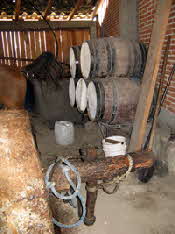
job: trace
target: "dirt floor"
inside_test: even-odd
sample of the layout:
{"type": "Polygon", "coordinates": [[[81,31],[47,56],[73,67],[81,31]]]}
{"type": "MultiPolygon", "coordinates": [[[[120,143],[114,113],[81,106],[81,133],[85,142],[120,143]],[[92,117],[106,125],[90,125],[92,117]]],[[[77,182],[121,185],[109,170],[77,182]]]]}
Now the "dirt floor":
{"type": "MultiPolygon", "coordinates": [[[[134,173],[131,173],[127,181],[121,183],[117,193],[109,195],[100,190],[98,196],[95,214],[97,219],[96,222],[93,226],[89,227],[82,225],[80,227],[69,230],[70,229],[62,229],[62,233],[87,234],[175,234],[175,184],[174,175],[163,177],[158,177],[154,176],[150,182],[146,184],[144,184],[138,181],[134,173]]],[[[79,154],[79,148],[88,144],[96,146],[100,146],[102,137],[99,128],[95,123],[87,122],[84,127],[75,127],[75,144],[68,146],[64,146],[56,145],[55,141],[54,130],[50,130],[45,122],[36,116],[32,116],[32,120],[33,130],[36,137],[37,146],[40,153],[40,158],[45,169],[55,160],[57,156],[70,157],[77,157],[79,154]]],[[[71,223],[75,221],[77,217],[77,210],[69,205],[57,200],[55,203],[55,198],[50,197],[51,207],[58,208],[57,218],[62,222],[67,223],[71,223]]],[[[82,185],[82,193],[85,195],[84,185],[82,185]]]]}

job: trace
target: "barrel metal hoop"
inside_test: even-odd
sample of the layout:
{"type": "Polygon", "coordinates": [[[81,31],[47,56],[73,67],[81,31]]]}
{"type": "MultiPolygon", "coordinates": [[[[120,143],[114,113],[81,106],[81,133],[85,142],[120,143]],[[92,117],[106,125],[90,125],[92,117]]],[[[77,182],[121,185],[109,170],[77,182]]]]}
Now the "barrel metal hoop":
{"type": "Polygon", "coordinates": [[[111,119],[110,123],[112,123],[116,117],[117,116],[118,108],[118,104],[117,106],[118,102],[118,94],[116,85],[116,81],[115,83],[113,79],[112,81],[113,87],[113,110],[111,119]]]}
{"type": "Polygon", "coordinates": [[[100,111],[101,107],[101,103],[98,103],[101,99],[100,94],[99,85],[98,87],[98,82],[94,80],[93,82],[96,89],[97,96],[97,109],[96,113],[95,120],[98,120],[96,121],[100,120],[101,110],[100,111]]]}
{"type": "Polygon", "coordinates": [[[104,99],[105,95],[105,91],[103,86],[101,82],[99,82],[98,85],[99,85],[100,95],[100,108],[101,106],[100,110],[101,109],[99,117],[99,120],[102,120],[105,112],[105,103],[104,105],[105,101],[105,97],[104,99]]]}

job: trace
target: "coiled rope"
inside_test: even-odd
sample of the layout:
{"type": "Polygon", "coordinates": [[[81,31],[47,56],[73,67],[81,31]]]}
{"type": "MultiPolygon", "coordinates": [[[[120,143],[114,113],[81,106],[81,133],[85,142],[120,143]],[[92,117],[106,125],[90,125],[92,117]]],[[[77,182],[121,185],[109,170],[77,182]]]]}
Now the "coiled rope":
{"type": "Polygon", "coordinates": [[[120,176],[118,176],[109,181],[104,183],[103,185],[102,183],[102,188],[104,192],[108,194],[112,194],[118,191],[120,182],[126,179],[132,170],[133,168],[133,160],[132,155],[131,157],[128,153],[126,156],[128,158],[129,166],[126,172],[124,172],[126,173],[120,176]],[[113,185],[111,184],[115,184],[114,189],[111,191],[109,191],[107,187],[110,185],[113,185]]]}

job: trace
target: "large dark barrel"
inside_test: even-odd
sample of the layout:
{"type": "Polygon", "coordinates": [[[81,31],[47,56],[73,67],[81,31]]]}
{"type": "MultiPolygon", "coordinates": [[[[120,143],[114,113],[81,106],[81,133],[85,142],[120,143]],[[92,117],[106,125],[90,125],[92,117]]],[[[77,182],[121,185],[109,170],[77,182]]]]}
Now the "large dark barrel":
{"type": "Polygon", "coordinates": [[[70,69],[71,77],[73,78],[77,77],[75,78],[79,78],[82,77],[80,65],[80,53],[81,47],[79,44],[78,46],[74,46],[70,48],[70,69]]]}
{"type": "Polygon", "coordinates": [[[118,79],[114,79],[108,78],[110,79],[100,79],[91,81],[88,86],[87,96],[88,100],[88,106],[87,106],[89,118],[93,121],[100,121],[105,122],[111,124],[120,124],[129,123],[133,122],[135,115],[137,104],[139,98],[140,90],[140,84],[134,80],[127,78],[118,79]]]}
{"type": "Polygon", "coordinates": [[[140,43],[118,37],[108,37],[104,38],[89,40],[83,43],[81,49],[80,57],[81,71],[84,78],[102,77],[111,76],[132,76],[139,77],[146,61],[143,58],[140,43]]]}

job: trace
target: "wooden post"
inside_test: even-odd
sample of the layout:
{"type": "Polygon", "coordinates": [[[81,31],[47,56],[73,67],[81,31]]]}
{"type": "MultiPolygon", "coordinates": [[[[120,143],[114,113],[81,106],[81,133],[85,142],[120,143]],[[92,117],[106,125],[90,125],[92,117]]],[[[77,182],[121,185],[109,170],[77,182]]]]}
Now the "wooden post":
{"type": "Polygon", "coordinates": [[[133,126],[133,130],[130,143],[129,150],[130,152],[137,151],[141,150],[146,131],[147,121],[153,97],[156,80],[158,72],[161,55],[161,51],[168,22],[168,19],[172,3],[172,0],[159,0],[158,2],[156,15],[155,16],[155,21],[153,26],[153,30],[148,52],[147,62],[142,82],[140,97],[136,113],[135,121],[133,126]]]}
{"type": "Polygon", "coordinates": [[[52,6],[53,2],[53,0],[49,0],[48,3],[48,5],[44,13],[43,18],[46,19],[52,6]]]}
{"type": "Polygon", "coordinates": [[[27,234],[46,233],[50,234],[54,233],[51,219],[51,215],[48,204],[48,194],[45,190],[42,171],[35,146],[34,140],[31,131],[29,118],[27,112],[20,110],[9,111],[0,111],[0,233],[17,233],[15,234],[23,233],[27,234]]]}
{"type": "Polygon", "coordinates": [[[16,4],[15,13],[15,19],[17,22],[19,17],[21,5],[21,0],[16,0],[16,4]]]}

